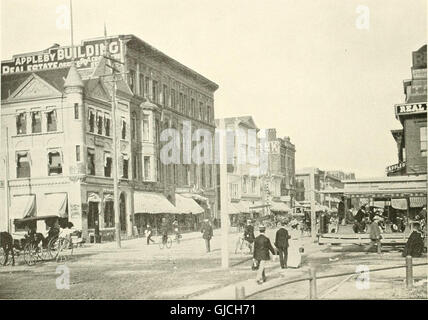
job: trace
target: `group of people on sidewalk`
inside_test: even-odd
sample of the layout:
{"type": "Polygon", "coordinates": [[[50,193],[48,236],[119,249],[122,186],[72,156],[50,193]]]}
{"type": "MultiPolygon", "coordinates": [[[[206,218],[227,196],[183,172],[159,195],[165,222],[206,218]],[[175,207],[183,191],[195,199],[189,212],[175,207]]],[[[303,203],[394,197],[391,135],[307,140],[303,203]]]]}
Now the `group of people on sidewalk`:
{"type": "Polygon", "coordinates": [[[301,263],[301,256],[300,247],[296,245],[291,247],[289,241],[292,237],[286,227],[287,223],[282,220],[281,225],[275,236],[274,246],[272,246],[270,239],[265,235],[266,229],[264,225],[259,226],[259,230],[260,234],[254,239],[253,260],[253,269],[258,271],[257,272],[256,280],[259,285],[266,281],[266,273],[265,275],[266,262],[270,260],[270,253],[275,256],[279,256],[280,267],[285,270],[288,266],[299,267],[301,263]]]}

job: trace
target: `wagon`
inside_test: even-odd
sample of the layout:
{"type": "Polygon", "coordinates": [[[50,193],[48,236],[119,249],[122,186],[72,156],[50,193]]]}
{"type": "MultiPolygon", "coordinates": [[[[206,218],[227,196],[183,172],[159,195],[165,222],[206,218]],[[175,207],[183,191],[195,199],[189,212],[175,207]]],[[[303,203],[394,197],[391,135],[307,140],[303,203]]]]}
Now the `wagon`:
{"type": "MultiPolygon", "coordinates": [[[[46,238],[41,234],[36,232],[30,235],[28,234],[16,233],[11,235],[14,239],[14,249],[18,256],[23,255],[24,260],[27,265],[31,266],[40,261],[47,261],[55,259],[57,261],[63,261],[72,255],[73,249],[70,239],[64,238],[58,238],[58,232],[49,232],[49,234],[46,238]]],[[[37,221],[41,221],[50,222],[52,225],[60,219],[58,216],[39,216],[35,217],[30,217],[22,219],[14,219],[14,225],[22,229],[23,228],[29,228],[33,230],[36,230],[37,221]]]]}

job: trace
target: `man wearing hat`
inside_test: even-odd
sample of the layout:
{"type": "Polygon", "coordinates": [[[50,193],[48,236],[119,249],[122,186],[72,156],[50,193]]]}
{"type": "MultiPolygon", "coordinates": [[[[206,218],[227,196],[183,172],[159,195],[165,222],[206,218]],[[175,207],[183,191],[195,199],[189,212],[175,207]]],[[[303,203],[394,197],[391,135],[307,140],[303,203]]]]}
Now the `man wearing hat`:
{"type": "Polygon", "coordinates": [[[262,225],[259,227],[260,235],[255,238],[254,245],[254,252],[253,257],[257,262],[259,266],[256,279],[257,283],[261,284],[266,281],[265,269],[265,265],[266,261],[270,260],[270,256],[269,251],[275,255],[275,251],[268,237],[264,234],[266,230],[265,226],[262,225]]]}
{"type": "Polygon", "coordinates": [[[209,220],[207,219],[205,219],[201,230],[202,236],[205,241],[206,247],[206,251],[207,253],[210,252],[210,241],[213,235],[213,229],[209,220]]]}
{"type": "Polygon", "coordinates": [[[287,268],[288,253],[289,241],[287,241],[291,238],[286,228],[284,227],[287,225],[285,221],[281,221],[281,227],[276,233],[275,242],[275,246],[278,250],[280,261],[281,268],[283,269],[287,268]]]}
{"type": "Polygon", "coordinates": [[[252,247],[255,237],[254,232],[254,228],[251,220],[247,220],[247,225],[245,226],[244,233],[244,238],[247,242],[250,250],[250,254],[252,251],[252,247]]]}
{"type": "Polygon", "coordinates": [[[375,216],[372,223],[371,223],[369,227],[369,231],[371,242],[369,246],[366,251],[367,254],[374,246],[375,244],[377,247],[377,253],[381,255],[381,241],[380,243],[381,237],[380,228],[378,223],[380,222],[382,218],[378,216],[375,216]]]}

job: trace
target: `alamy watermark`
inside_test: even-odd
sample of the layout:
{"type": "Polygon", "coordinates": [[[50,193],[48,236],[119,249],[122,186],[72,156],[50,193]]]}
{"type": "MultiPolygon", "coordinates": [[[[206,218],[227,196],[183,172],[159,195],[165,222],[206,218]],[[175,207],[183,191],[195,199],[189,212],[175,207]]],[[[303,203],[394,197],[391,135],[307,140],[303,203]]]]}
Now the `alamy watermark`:
{"type": "Polygon", "coordinates": [[[207,129],[197,129],[192,133],[191,121],[183,121],[181,131],[174,128],[168,128],[163,130],[160,134],[160,140],[163,144],[160,150],[160,159],[162,163],[166,165],[173,164],[216,164],[239,165],[249,165],[249,173],[254,176],[267,174],[268,165],[269,143],[266,134],[267,130],[262,129],[257,132],[255,129],[238,129],[234,130],[226,129],[216,129],[214,133],[207,129]]]}

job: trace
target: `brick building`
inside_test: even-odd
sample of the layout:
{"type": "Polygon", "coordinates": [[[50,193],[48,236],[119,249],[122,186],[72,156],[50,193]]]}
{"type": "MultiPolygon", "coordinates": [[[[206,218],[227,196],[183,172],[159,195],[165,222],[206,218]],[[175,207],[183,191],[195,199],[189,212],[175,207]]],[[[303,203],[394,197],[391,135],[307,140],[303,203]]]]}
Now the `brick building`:
{"type": "Polygon", "coordinates": [[[427,46],[425,45],[418,50],[412,53],[413,63],[411,70],[412,76],[411,80],[403,80],[403,86],[405,97],[405,102],[394,106],[396,117],[404,128],[397,130],[390,130],[397,144],[398,163],[387,167],[386,170],[388,176],[405,175],[418,175],[427,173],[427,65],[426,61],[427,51],[427,46]]]}
{"type": "Polygon", "coordinates": [[[177,214],[183,226],[188,221],[193,226],[201,217],[199,213],[212,217],[216,216],[215,166],[206,164],[182,163],[164,165],[160,158],[162,130],[166,128],[182,129],[184,119],[192,124],[192,132],[201,127],[214,134],[214,93],[219,86],[132,35],[85,40],[75,48],[54,46],[41,52],[16,55],[10,60],[2,62],[1,148],[0,155],[7,165],[0,168],[1,191],[0,226],[2,230],[13,227],[12,220],[26,216],[53,214],[71,220],[87,237],[98,223],[104,238],[112,238],[114,230],[112,159],[112,112],[111,107],[112,83],[106,61],[102,56],[106,45],[110,56],[124,63],[115,65],[127,77],[120,77],[117,83],[116,120],[117,126],[120,218],[123,234],[132,235],[134,226],[141,228],[147,223],[157,224],[161,216],[177,214]]]}

